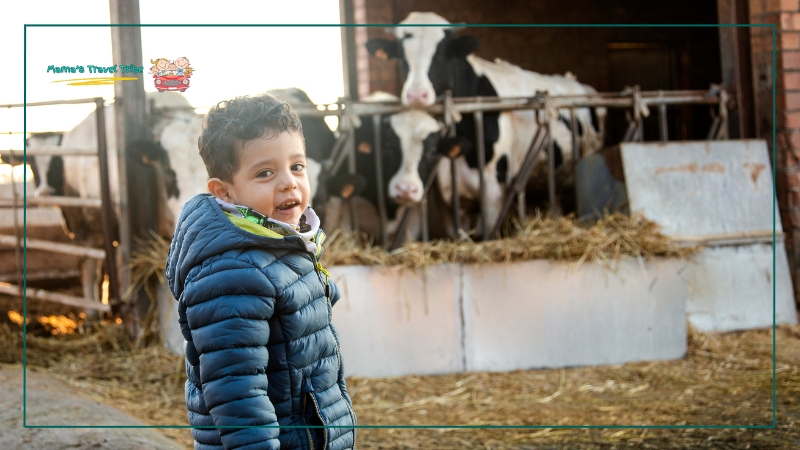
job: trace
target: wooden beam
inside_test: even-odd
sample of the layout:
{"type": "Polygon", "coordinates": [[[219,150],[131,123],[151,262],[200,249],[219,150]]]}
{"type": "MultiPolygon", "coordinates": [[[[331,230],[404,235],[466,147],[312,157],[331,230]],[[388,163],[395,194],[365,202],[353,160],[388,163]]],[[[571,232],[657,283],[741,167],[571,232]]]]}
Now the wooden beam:
{"type": "MultiPolygon", "coordinates": [[[[132,192],[137,192],[136,185],[144,180],[128,162],[126,150],[135,140],[150,140],[151,136],[146,121],[146,102],[144,88],[144,77],[139,75],[137,80],[115,83],[115,116],[105,119],[114,121],[116,128],[116,136],[119,171],[120,253],[121,268],[128,267],[136,234],[147,233],[146,227],[142,227],[143,219],[148,215],[146,200],[140,195],[128,195],[132,192]]],[[[121,24],[111,27],[112,49],[114,64],[144,66],[142,52],[139,7],[139,0],[109,0],[111,24],[121,24]]],[[[122,269],[120,275],[120,291],[114,293],[113,298],[120,298],[122,292],[126,291],[129,282],[127,270],[122,269]]]]}
{"type": "MultiPolygon", "coordinates": [[[[31,298],[49,301],[86,309],[91,309],[106,312],[110,311],[110,305],[79,297],[47,291],[41,289],[27,288],[25,292],[27,298],[31,298]]],[[[10,283],[0,282],[0,293],[8,295],[21,297],[21,292],[18,286],[10,283]]]]}
{"type": "MultiPolygon", "coordinates": [[[[746,26],[722,26],[718,28],[720,40],[721,73],[723,84],[735,103],[735,107],[728,110],[728,126],[730,138],[755,138],[755,127],[753,81],[751,69],[752,65],[750,42],[750,28],[746,26]]],[[[750,22],[748,0],[717,0],[718,24],[746,24],[750,22]]]]}
{"type": "MultiPolygon", "coordinates": [[[[88,247],[37,239],[27,238],[24,243],[28,249],[35,249],[48,251],[52,252],[92,258],[102,260],[107,256],[104,250],[88,247]]],[[[0,245],[7,246],[17,246],[17,240],[15,236],[0,234],[0,245]]]]}
{"type": "MultiPolygon", "coordinates": [[[[356,61],[355,32],[355,27],[351,26],[341,27],[342,53],[342,60],[344,87],[344,96],[352,100],[356,100],[359,98],[358,91],[358,81],[356,61]]],[[[340,23],[345,24],[355,24],[353,0],[340,0],[340,23]]]]}

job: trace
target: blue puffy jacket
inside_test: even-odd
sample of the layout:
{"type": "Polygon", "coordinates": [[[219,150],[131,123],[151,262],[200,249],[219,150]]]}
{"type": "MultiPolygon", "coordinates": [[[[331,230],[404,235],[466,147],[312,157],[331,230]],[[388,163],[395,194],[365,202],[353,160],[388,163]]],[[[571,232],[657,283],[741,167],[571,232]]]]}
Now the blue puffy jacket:
{"type": "Polygon", "coordinates": [[[183,208],[169,252],[166,271],[172,293],[179,302],[179,320],[185,343],[187,381],[185,393],[190,425],[210,427],[192,430],[196,449],[308,449],[320,438],[328,449],[354,448],[356,418],[345,385],[338,336],[331,322],[332,305],[340,297],[336,285],[330,280],[330,299],[325,296],[325,277],[317,268],[315,255],[309,252],[300,236],[266,237],[248,232],[234,225],[209,194],[193,197],[183,208]],[[309,424],[334,426],[318,430],[301,427],[309,424]]]}

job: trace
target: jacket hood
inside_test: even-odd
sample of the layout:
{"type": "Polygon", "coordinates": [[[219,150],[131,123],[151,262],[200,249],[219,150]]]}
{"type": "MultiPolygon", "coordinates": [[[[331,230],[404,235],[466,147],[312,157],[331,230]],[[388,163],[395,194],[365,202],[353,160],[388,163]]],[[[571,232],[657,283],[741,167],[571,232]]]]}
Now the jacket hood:
{"type": "Polygon", "coordinates": [[[191,199],[183,206],[168,253],[166,267],[166,275],[170,289],[175,299],[180,300],[186,278],[191,270],[208,258],[233,250],[255,247],[277,249],[296,249],[306,252],[306,245],[299,235],[274,238],[253,234],[238,227],[230,221],[210,194],[199,194],[191,199]]]}

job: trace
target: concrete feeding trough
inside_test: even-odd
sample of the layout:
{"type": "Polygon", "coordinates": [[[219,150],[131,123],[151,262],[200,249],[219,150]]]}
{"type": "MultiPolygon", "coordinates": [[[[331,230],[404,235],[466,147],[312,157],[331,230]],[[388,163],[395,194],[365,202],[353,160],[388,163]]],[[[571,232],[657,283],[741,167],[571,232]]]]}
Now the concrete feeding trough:
{"type": "MultiPolygon", "coordinates": [[[[333,321],[339,333],[348,376],[378,377],[562,367],[624,363],[631,361],[681,358],[686,352],[686,284],[679,274],[686,262],[674,259],[640,260],[628,258],[619,261],[619,267],[612,271],[598,263],[585,262],[578,267],[541,260],[513,263],[499,263],[478,265],[440,264],[417,270],[375,266],[336,266],[330,268],[331,275],[341,288],[342,298],[334,308],[333,321]]],[[[162,331],[167,346],[179,354],[184,343],[177,324],[177,303],[163,285],[159,290],[162,331]]]]}
{"type": "Polygon", "coordinates": [[[664,234],[679,242],[705,245],[706,249],[684,273],[688,289],[687,311],[690,322],[701,331],[729,331],[773,326],[773,309],[776,323],[797,324],[797,318],[782,230],[774,199],[774,189],[770,159],[765,140],[733,140],[659,143],[624,143],[619,146],[630,210],[643,212],[644,216],[662,226],[664,234]],[[773,229],[777,237],[773,248],[773,229]]]}

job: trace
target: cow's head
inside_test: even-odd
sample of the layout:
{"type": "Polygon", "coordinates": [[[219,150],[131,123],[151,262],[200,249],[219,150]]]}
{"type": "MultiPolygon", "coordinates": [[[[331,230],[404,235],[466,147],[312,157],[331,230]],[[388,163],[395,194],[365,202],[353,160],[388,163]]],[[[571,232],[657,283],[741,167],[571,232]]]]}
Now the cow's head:
{"type": "Polygon", "coordinates": [[[399,204],[404,205],[421,202],[424,190],[424,183],[433,171],[438,160],[437,155],[437,147],[441,125],[432,117],[424,112],[416,110],[410,110],[390,116],[387,121],[391,128],[386,132],[396,138],[396,146],[390,146],[387,150],[387,155],[390,159],[399,151],[401,158],[399,167],[389,181],[388,194],[390,198],[399,204]]]}
{"type": "Polygon", "coordinates": [[[442,94],[453,86],[451,69],[453,60],[463,59],[477,48],[479,41],[477,37],[468,35],[455,37],[452,26],[448,21],[434,13],[425,13],[413,12],[394,29],[393,33],[397,40],[378,38],[370,39],[366,45],[371,54],[384,59],[399,58],[405,79],[401,96],[402,104],[413,106],[428,106],[434,104],[437,96],[442,94]]]}

